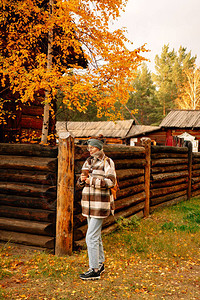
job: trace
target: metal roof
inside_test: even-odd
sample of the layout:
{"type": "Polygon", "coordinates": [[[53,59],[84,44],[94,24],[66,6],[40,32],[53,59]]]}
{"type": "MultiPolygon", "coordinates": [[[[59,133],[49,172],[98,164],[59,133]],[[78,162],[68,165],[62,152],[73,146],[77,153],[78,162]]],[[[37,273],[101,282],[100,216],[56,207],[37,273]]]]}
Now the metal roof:
{"type": "Polygon", "coordinates": [[[155,131],[160,129],[160,127],[156,126],[139,125],[135,125],[133,126],[132,126],[129,132],[126,137],[127,138],[134,137],[139,135],[144,134],[155,131]]]}
{"type": "Polygon", "coordinates": [[[160,127],[165,127],[188,128],[200,128],[200,110],[173,110],[169,112],[169,113],[163,120],[160,125],[160,127]]]}

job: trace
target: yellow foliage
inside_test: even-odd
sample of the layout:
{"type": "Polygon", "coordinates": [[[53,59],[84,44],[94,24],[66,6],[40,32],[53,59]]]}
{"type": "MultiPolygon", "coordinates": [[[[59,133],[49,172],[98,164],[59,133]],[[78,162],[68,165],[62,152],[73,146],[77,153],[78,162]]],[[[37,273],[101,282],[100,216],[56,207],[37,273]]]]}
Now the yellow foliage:
{"type": "Polygon", "coordinates": [[[183,87],[176,101],[177,104],[180,109],[190,109],[194,110],[196,109],[200,109],[200,69],[196,68],[193,68],[195,69],[185,71],[186,78],[186,82],[183,87]]]}
{"type": "Polygon", "coordinates": [[[71,109],[75,108],[80,111],[86,111],[92,100],[97,103],[98,113],[99,118],[104,114],[112,118],[119,118],[119,113],[113,113],[116,100],[124,105],[128,100],[132,82],[127,78],[134,78],[138,67],[145,59],[142,55],[146,50],[144,45],[131,52],[125,45],[128,41],[125,35],[125,29],[119,29],[112,32],[109,27],[109,22],[117,19],[125,8],[127,0],[98,0],[94,1],[82,0],[73,0],[67,1],[55,0],[51,15],[44,5],[45,1],[37,0],[1,0],[0,20],[4,27],[3,32],[0,36],[0,45],[4,45],[0,54],[1,82],[4,87],[8,77],[12,93],[19,93],[21,102],[33,101],[36,94],[40,89],[49,91],[47,102],[51,102],[55,96],[58,89],[62,90],[64,97],[63,102],[71,109]],[[47,51],[44,51],[43,41],[47,38],[48,32],[53,29],[54,31],[52,46],[61,51],[62,55],[54,55],[52,65],[47,70],[47,51]],[[83,54],[87,62],[87,69],[82,68],[76,58],[83,54]],[[70,64],[66,63],[72,49],[75,61],[70,64]],[[60,30],[63,34],[58,34],[60,30]]]}

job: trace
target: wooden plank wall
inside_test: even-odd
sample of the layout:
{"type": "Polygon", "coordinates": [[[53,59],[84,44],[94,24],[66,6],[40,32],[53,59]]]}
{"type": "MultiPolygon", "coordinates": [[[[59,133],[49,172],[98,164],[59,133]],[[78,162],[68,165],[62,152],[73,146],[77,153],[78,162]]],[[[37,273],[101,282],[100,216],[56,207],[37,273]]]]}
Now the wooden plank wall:
{"type": "MultiPolygon", "coordinates": [[[[111,232],[116,226],[115,220],[121,216],[124,217],[128,217],[136,213],[144,214],[143,213],[145,197],[144,186],[144,171],[146,162],[145,159],[145,151],[144,147],[130,147],[120,145],[116,146],[105,146],[104,149],[106,155],[114,160],[120,189],[118,193],[117,199],[115,202],[115,218],[110,216],[104,220],[103,227],[103,232],[111,232]]],[[[87,229],[86,218],[82,216],[80,203],[81,197],[81,191],[75,190],[74,213],[74,242],[78,247],[84,243],[85,234],[87,229]]],[[[76,146],[75,151],[75,172],[76,180],[80,175],[82,166],[85,160],[88,156],[86,146],[76,146]]]]}
{"type": "Polygon", "coordinates": [[[41,145],[21,144],[0,144],[0,240],[12,242],[45,248],[54,249],[55,231],[56,203],[57,162],[57,147],[53,148],[41,145]]]}
{"type": "Polygon", "coordinates": [[[183,200],[187,200],[188,182],[189,173],[188,168],[188,147],[180,147],[158,146],[151,146],[151,172],[150,195],[150,203],[151,211],[156,208],[160,206],[164,206],[176,203],[183,200]]]}

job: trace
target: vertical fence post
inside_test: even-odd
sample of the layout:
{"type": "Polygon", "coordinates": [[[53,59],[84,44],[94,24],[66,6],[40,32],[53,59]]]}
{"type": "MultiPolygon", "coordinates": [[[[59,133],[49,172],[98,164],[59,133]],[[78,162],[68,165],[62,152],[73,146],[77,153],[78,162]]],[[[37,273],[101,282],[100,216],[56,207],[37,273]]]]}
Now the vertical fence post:
{"type": "Polygon", "coordinates": [[[56,235],[55,254],[60,256],[72,253],[73,247],[73,213],[74,191],[74,140],[67,130],[66,132],[62,132],[59,136],[58,161],[58,177],[57,200],[57,210],[56,231],[56,235]]]}
{"type": "Polygon", "coordinates": [[[144,213],[144,217],[148,217],[149,216],[150,206],[150,177],[151,159],[151,139],[149,138],[142,138],[142,146],[146,147],[145,148],[145,157],[146,161],[145,170],[145,192],[146,196],[145,201],[144,213]]]}
{"type": "Polygon", "coordinates": [[[191,193],[192,181],[192,143],[190,142],[187,143],[188,153],[188,182],[187,197],[188,201],[191,197],[191,193]]]}

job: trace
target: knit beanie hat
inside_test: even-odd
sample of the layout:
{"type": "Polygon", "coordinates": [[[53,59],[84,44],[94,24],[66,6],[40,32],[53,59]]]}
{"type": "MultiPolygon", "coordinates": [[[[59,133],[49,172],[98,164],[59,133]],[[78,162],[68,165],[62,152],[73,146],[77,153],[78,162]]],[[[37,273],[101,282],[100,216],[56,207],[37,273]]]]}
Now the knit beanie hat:
{"type": "Polygon", "coordinates": [[[96,147],[101,150],[103,149],[103,141],[102,141],[98,139],[90,139],[87,141],[88,145],[90,145],[94,147],[96,147]]]}

